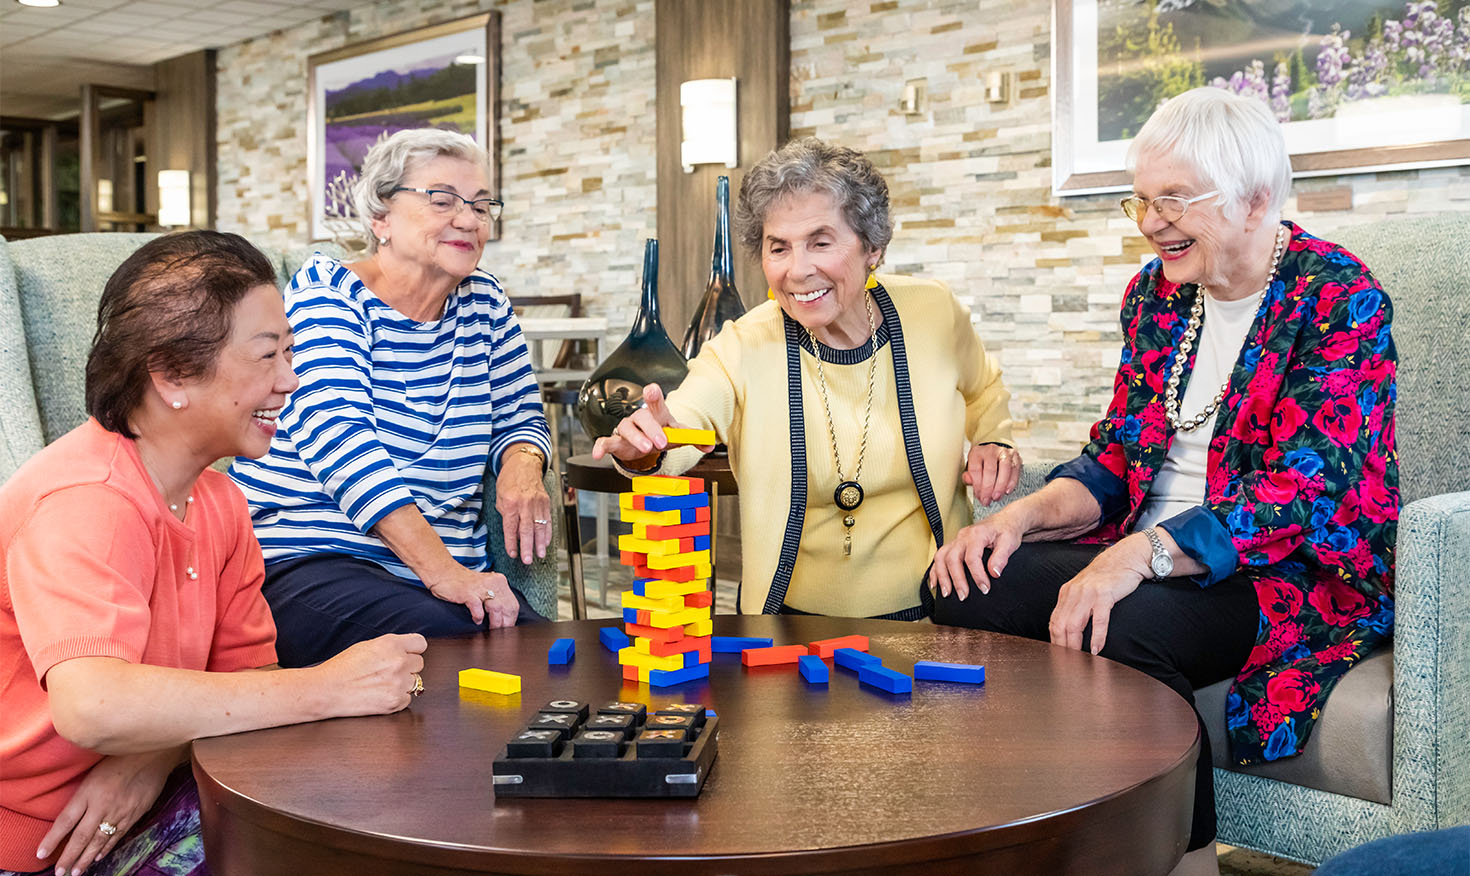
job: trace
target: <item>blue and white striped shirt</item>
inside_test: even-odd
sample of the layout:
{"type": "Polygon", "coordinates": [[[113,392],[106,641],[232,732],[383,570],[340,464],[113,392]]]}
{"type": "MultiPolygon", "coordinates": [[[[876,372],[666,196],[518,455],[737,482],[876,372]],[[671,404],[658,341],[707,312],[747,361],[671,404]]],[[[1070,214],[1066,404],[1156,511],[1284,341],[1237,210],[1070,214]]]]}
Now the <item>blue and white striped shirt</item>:
{"type": "Polygon", "coordinates": [[[487,460],[498,474],[502,454],[512,443],[529,442],[550,456],[549,432],[525,341],[506,296],[495,278],[477,269],[448,296],[442,318],[427,323],[405,318],[382,301],[337,259],[316,254],[295,274],[285,294],[286,314],[295,334],[294,369],[301,382],[282,410],[270,451],[258,461],[239,457],[228,472],[246,495],[266,563],[318,554],[341,554],[373,560],[399,577],[418,578],[370,529],[399,506],[415,505],[457,560],[474,571],[490,568],[487,533],[480,519],[487,460]]]}

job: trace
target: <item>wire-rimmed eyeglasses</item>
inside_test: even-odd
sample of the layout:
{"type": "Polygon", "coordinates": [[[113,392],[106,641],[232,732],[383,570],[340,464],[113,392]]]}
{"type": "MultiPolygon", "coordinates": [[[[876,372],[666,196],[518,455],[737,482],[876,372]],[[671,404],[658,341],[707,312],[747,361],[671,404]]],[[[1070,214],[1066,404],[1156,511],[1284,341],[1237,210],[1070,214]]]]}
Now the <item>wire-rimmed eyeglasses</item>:
{"type": "Polygon", "coordinates": [[[1142,222],[1150,205],[1159,217],[1169,223],[1177,222],[1187,211],[1190,205],[1220,195],[1218,190],[1212,191],[1190,198],[1174,196],[1164,196],[1148,199],[1135,195],[1121,200],[1120,205],[1126,217],[1135,222],[1142,222]]]}
{"type": "Polygon", "coordinates": [[[466,199],[454,192],[440,189],[428,189],[404,186],[393,188],[391,193],[407,191],[426,195],[431,208],[440,213],[458,215],[465,206],[469,207],[477,219],[483,224],[487,224],[500,218],[503,210],[503,202],[492,198],[466,199]]]}

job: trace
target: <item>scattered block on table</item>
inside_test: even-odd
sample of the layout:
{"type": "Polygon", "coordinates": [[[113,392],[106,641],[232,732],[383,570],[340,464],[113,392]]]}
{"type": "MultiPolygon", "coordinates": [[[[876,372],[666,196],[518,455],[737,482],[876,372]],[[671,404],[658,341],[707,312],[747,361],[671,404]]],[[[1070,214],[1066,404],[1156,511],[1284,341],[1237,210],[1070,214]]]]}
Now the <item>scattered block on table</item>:
{"type": "Polygon", "coordinates": [[[647,683],[654,687],[670,686],[700,679],[707,679],[709,675],[709,663],[701,663],[675,670],[650,670],[647,683]]]}
{"type": "Polygon", "coordinates": [[[793,664],[798,662],[799,657],[808,653],[807,647],[803,645],[785,645],[771,647],[746,649],[741,652],[742,663],[747,666],[755,666],[789,664],[793,664]]]}
{"type": "Polygon", "coordinates": [[[599,638],[603,647],[615,652],[630,646],[631,641],[627,634],[617,627],[602,627],[599,631],[599,638]]]}
{"type": "Polygon", "coordinates": [[[913,680],[910,676],[882,666],[880,661],[863,665],[859,670],[859,680],[861,684],[876,687],[890,693],[896,694],[912,692],[913,680]]]}
{"type": "Polygon", "coordinates": [[[735,637],[715,636],[710,638],[712,651],[716,653],[739,653],[747,649],[772,647],[773,639],[758,637],[735,637]]]}
{"type": "Polygon", "coordinates": [[[839,648],[849,648],[862,652],[867,652],[869,647],[869,641],[867,637],[862,635],[850,635],[842,637],[816,641],[809,643],[810,654],[824,659],[832,657],[835,650],[839,648]]]}
{"type": "Polygon", "coordinates": [[[616,758],[621,755],[624,737],[620,731],[606,730],[584,729],[571,740],[573,758],[616,758]]]}
{"type": "Polygon", "coordinates": [[[548,665],[566,665],[573,661],[575,654],[575,638],[557,638],[548,651],[548,665]]]}
{"type": "Polygon", "coordinates": [[[717,443],[717,438],[714,430],[670,427],[664,427],[663,431],[666,438],[671,445],[679,444],[692,445],[713,445],[717,443]]]}
{"type": "Polygon", "coordinates": [[[578,722],[586,720],[589,712],[589,705],[584,702],[568,700],[553,700],[539,710],[540,713],[566,713],[574,715],[578,722]]]}
{"type": "Polygon", "coordinates": [[[459,671],[459,686],[504,695],[519,693],[521,689],[521,676],[476,668],[470,668],[459,671]]]}
{"type": "Polygon", "coordinates": [[[799,656],[798,662],[799,670],[804,679],[810,684],[827,684],[829,680],[829,670],[825,662],[819,657],[809,654],[799,656]]]}
{"type": "Polygon", "coordinates": [[[707,616],[699,620],[686,624],[683,628],[685,632],[686,636],[701,637],[707,637],[711,636],[712,630],[712,619],[707,616]]]}
{"type": "Polygon", "coordinates": [[[985,684],[985,667],[981,665],[927,661],[919,661],[914,664],[914,678],[918,680],[931,680],[975,684],[985,684]]]}
{"type": "Polygon", "coordinates": [[[641,538],[652,540],[706,536],[711,535],[709,522],[698,522],[674,524],[670,525],[637,523],[633,524],[633,534],[641,538]]]}
{"type": "Polygon", "coordinates": [[[698,579],[682,582],[657,579],[640,579],[633,580],[632,591],[638,595],[653,599],[662,599],[674,596],[685,596],[706,590],[708,582],[698,579]]]}
{"type": "Polygon", "coordinates": [[[833,651],[833,658],[837,666],[857,672],[862,666],[870,664],[881,664],[881,659],[873,655],[850,648],[838,648],[833,651]]]}
{"type": "Polygon", "coordinates": [[[698,478],[675,476],[650,475],[631,478],[632,493],[680,496],[705,492],[704,480],[698,478]]]}

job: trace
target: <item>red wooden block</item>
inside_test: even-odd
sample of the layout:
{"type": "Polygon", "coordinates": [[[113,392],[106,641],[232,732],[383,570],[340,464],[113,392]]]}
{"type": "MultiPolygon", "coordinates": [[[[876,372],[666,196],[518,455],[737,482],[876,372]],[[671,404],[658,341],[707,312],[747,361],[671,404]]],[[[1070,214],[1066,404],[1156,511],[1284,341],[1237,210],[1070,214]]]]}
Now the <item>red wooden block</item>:
{"type": "Polygon", "coordinates": [[[669,525],[647,525],[647,540],[661,540],[673,538],[689,538],[710,535],[710,524],[706,521],[685,524],[669,525]]]}
{"type": "Polygon", "coordinates": [[[633,665],[622,665],[622,677],[626,680],[637,682],[639,680],[638,673],[638,667],[633,665]]]}
{"type": "Polygon", "coordinates": [[[648,639],[652,642],[670,642],[677,641],[685,637],[683,626],[676,626],[668,628],[657,628],[644,625],[630,623],[625,625],[625,631],[628,636],[648,639]]]}
{"type": "Polygon", "coordinates": [[[686,607],[710,607],[713,603],[713,592],[709,590],[706,590],[684,595],[684,603],[686,607]]]}
{"type": "Polygon", "coordinates": [[[824,659],[832,658],[835,650],[841,648],[849,648],[862,652],[867,652],[869,648],[869,641],[867,637],[862,635],[850,635],[848,636],[816,641],[809,644],[809,653],[824,659]]]}
{"type": "Polygon", "coordinates": [[[786,664],[796,664],[800,657],[808,653],[808,646],[798,645],[786,645],[763,648],[744,649],[741,653],[742,663],[747,666],[756,666],[786,664]]]}
{"type": "Polygon", "coordinates": [[[675,654],[680,654],[692,651],[707,651],[710,647],[709,637],[695,637],[687,635],[680,639],[669,642],[650,642],[650,654],[654,656],[669,656],[675,654]]]}
{"type": "MultiPolygon", "coordinates": [[[[648,555],[645,553],[626,551],[620,551],[620,564],[627,566],[641,567],[646,565],[648,555]]],[[[651,577],[649,576],[639,576],[642,577],[651,577]]]]}
{"type": "Polygon", "coordinates": [[[651,618],[651,611],[644,609],[636,610],[637,621],[638,625],[647,625],[651,626],[650,622],[651,618]]]}
{"type": "Polygon", "coordinates": [[[710,520],[710,508],[706,506],[695,509],[695,523],[703,522],[708,523],[710,520]]]}
{"type": "Polygon", "coordinates": [[[671,569],[650,569],[642,565],[635,567],[634,576],[640,578],[648,578],[680,582],[693,580],[706,576],[700,573],[699,566],[683,566],[671,569]]]}
{"type": "Polygon", "coordinates": [[[646,510],[644,504],[645,496],[642,494],[629,494],[629,503],[634,510],[646,510]]]}

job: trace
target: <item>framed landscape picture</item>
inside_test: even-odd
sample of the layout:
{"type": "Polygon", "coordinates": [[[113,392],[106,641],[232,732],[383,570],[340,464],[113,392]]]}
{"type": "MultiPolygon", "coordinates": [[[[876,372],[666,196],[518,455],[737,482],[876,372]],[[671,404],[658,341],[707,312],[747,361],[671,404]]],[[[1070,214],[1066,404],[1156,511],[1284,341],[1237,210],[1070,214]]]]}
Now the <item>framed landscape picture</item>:
{"type": "MultiPolygon", "coordinates": [[[[494,116],[498,102],[499,64],[499,12],[490,12],[313,55],[308,60],[308,170],[310,177],[310,228],[313,241],[342,236],[358,223],[343,216],[344,198],[369,149],[381,139],[406,128],[436,127],[459,131],[473,137],[491,155],[489,189],[498,198],[498,136],[494,116]]],[[[498,223],[493,223],[490,238],[498,237],[498,223]]]]}
{"type": "Polygon", "coordinates": [[[1131,180],[1123,168],[1131,138],[1163,100],[1194,87],[1216,86],[1263,101],[1281,122],[1296,176],[1305,176],[1470,164],[1470,0],[1074,0],[1053,0],[1053,189],[1058,196],[1124,190],[1131,180]]]}

